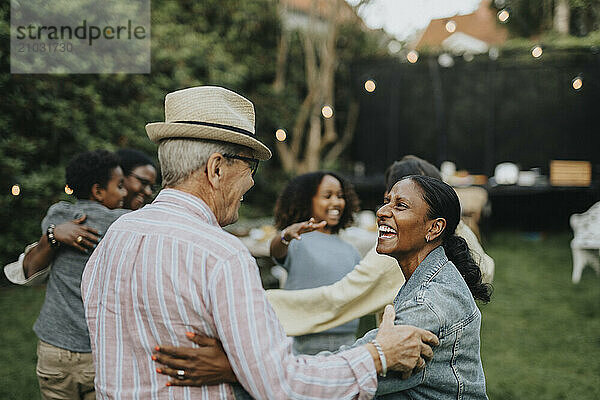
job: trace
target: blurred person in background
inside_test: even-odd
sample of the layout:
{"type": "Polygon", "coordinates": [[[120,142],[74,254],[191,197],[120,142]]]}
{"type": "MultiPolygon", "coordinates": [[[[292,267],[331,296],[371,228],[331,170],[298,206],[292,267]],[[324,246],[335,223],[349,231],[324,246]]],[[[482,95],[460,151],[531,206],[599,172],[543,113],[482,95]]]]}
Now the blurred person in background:
{"type": "MultiPolygon", "coordinates": [[[[358,211],[358,198],[350,183],[336,174],[330,172],[318,171],[297,176],[290,181],[278,197],[275,207],[275,226],[282,231],[272,239],[270,246],[271,256],[289,272],[284,286],[286,290],[313,288],[334,283],[350,272],[360,259],[358,251],[350,244],[342,240],[337,233],[352,224],[354,212],[358,211]]],[[[315,354],[323,350],[336,351],[340,346],[354,343],[359,320],[355,319],[339,326],[320,333],[297,336],[294,339],[294,351],[298,354],[315,354]]]]}

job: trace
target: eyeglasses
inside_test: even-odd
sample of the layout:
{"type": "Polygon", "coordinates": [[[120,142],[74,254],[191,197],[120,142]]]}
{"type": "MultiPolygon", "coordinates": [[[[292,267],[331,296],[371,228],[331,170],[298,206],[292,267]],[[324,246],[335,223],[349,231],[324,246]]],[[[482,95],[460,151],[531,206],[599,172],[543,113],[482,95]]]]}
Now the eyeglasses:
{"type": "Polygon", "coordinates": [[[260,160],[254,158],[241,156],[240,155],[230,154],[223,154],[224,157],[231,159],[236,159],[244,161],[248,163],[251,171],[252,176],[253,178],[257,170],[260,160]]]}
{"type": "Polygon", "coordinates": [[[129,175],[137,179],[141,184],[144,188],[147,187],[149,187],[153,193],[157,191],[159,188],[159,186],[154,184],[150,181],[137,175],[133,173],[130,173],[129,175]]]}

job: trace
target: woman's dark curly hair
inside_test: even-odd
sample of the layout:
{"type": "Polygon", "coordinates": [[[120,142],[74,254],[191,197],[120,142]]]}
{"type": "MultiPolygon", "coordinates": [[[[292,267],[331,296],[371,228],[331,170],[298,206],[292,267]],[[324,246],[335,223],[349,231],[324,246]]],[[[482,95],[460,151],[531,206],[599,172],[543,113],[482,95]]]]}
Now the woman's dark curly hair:
{"type": "Polygon", "coordinates": [[[482,282],[482,275],[480,269],[473,259],[465,239],[454,234],[460,220],[461,212],[459,199],[454,189],[439,179],[420,175],[411,175],[402,179],[409,179],[419,186],[422,192],[422,197],[428,205],[427,219],[444,218],[447,224],[442,234],[442,244],[448,258],[456,267],[467,284],[474,298],[486,302],[490,302],[491,286],[482,282]]]}
{"type": "Polygon", "coordinates": [[[70,161],[66,168],[66,183],[73,191],[74,196],[79,199],[90,199],[91,190],[94,184],[98,184],[105,189],[111,177],[113,169],[120,166],[119,159],[114,153],[106,150],[97,150],[95,151],[90,151],[78,154],[70,161]]]}
{"type": "Polygon", "coordinates": [[[148,155],[138,150],[129,148],[118,149],[115,153],[119,159],[119,162],[125,176],[128,176],[136,167],[142,166],[149,165],[156,169],[154,162],[148,155]]]}
{"type": "Polygon", "coordinates": [[[323,171],[318,171],[297,176],[291,180],[279,196],[276,202],[274,211],[276,228],[281,230],[292,224],[308,220],[312,217],[312,199],[315,195],[324,176],[329,175],[337,179],[340,183],[342,188],[345,201],[345,207],[340,219],[340,223],[330,229],[332,233],[337,233],[339,230],[351,225],[353,221],[353,214],[359,210],[359,202],[358,197],[351,183],[335,173],[323,171]]]}

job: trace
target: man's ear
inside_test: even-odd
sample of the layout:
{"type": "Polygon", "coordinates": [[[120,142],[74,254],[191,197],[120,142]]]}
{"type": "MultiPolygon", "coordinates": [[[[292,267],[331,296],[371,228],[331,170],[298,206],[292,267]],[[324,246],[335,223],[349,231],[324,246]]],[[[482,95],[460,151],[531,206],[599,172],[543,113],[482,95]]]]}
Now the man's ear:
{"type": "Polygon", "coordinates": [[[218,188],[224,172],[223,168],[225,160],[221,153],[213,153],[208,159],[206,165],[206,170],[207,178],[212,187],[218,188]]]}
{"type": "Polygon", "coordinates": [[[92,187],[90,193],[90,199],[95,200],[100,203],[102,203],[104,199],[105,189],[104,189],[97,183],[95,183],[92,187]]]}
{"type": "Polygon", "coordinates": [[[443,218],[435,218],[437,219],[433,220],[429,230],[427,236],[429,239],[429,241],[432,241],[439,237],[443,232],[446,226],[446,220],[443,218]]]}

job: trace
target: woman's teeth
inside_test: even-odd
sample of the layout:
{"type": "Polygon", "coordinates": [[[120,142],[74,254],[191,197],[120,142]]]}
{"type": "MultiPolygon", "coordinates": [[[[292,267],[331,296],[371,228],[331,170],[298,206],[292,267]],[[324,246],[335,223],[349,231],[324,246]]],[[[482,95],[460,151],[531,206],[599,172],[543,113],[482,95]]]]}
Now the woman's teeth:
{"type": "Polygon", "coordinates": [[[332,210],[328,210],[328,212],[327,212],[330,217],[338,217],[340,214],[340,210],[336,209],[330,209],[332,210]]]}
{"type": "Polygon", "coordinates": [[[396,235],[396,231],[388,226],[382,225],[383,226],[379,226],[378,230],[379,234],[379,237],[388,238],[393,236],[396,235]]]}

